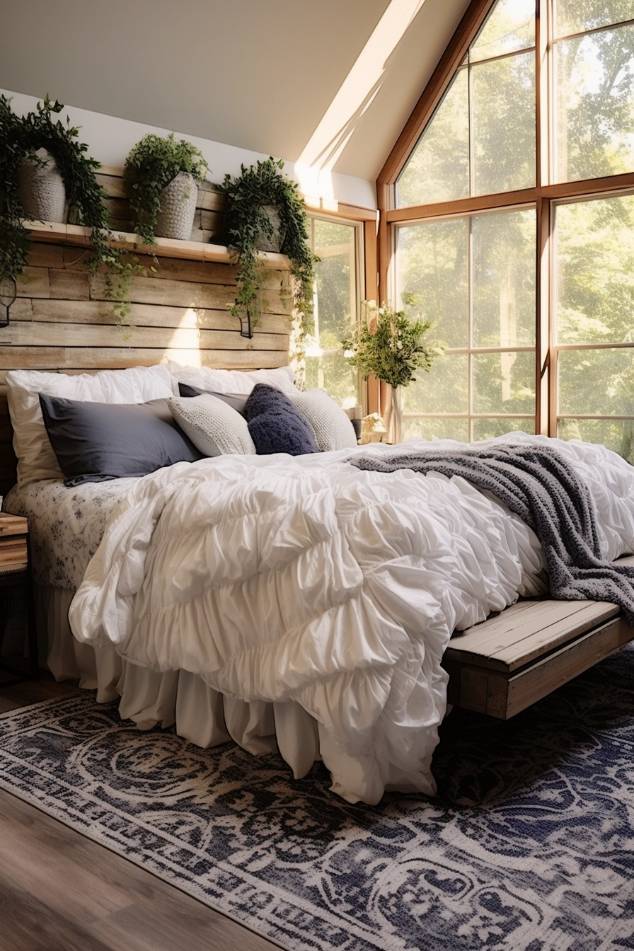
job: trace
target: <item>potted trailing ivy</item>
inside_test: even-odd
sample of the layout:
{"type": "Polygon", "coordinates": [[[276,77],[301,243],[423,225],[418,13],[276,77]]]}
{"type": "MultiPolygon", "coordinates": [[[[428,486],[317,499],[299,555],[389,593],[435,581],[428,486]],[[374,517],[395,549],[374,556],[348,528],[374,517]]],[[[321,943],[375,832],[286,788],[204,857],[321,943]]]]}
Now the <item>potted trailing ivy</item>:
{"type": "Polygon", "coordinates": [[[402,311],[398,311],[386,306],[378,307],[374,301],[366,301],[363,305],[364,317],[358,329],[347,339],[341,342],[348,363],[360,370],[364,377],[373,376],[390,385],[390,396],[384,422],[387,430],[387,442],[400,443],[402,432],[402,417],[401,394],[402,388],[416,381],[416,370],[429,371],[438,352],[437,348],[425,344],[425,337],[431,326],[430,322],[418,319],[412,320],[402,311]]]}
{"type": "Polygon", "coordinates": [[[88,146],[79,140],[79,129],[57,118],[64,108],[63,104],[47,97],[37,104],[36,110],[20,118],[12,111],[9,98],[0,95],[0,239],[0,278],[14,282],[26,264],[29,242],[23,219],[64,221],[68,211],[78,223],[89,227],[92,252],[90,264],[93,271],[105,266],[107,283],[117,301],[114,310],[122,320],[130,307],[126,299],[130,279],[138,266],[125,253],[111,247],[107,215],[103,200],[104,195],[95,175],[100,163],[88,155],[88,146]]]}
{"type": "Polygon", "coordinates": [[[148,133],[133,147],[126,160],[124,174],[127,183],[131,210],[133,214],[135,229],[147,244],[154,244],[156,236],[190,240],[193,225],[198,194],[198,182],[204,181],[208,171],[207,163],[199,149],[184,139],[176,140],[172,133],[167,138],[148,133]]]}
{"type": "Polygon", "coordinates": [[[257,252],[264,250],[279,250],[290,258],[293,279],[293,296],[299,327],[296,339],[300,349],[308,320],[312,313],[314,265],[317,260],[310,247],[305,207],[298,186],[283,174],[283,162],[270,157],[249,167],[241,166],[241,174],[236,177],[226,175],[221,189],[225,197],[225,219],[228,245],[236,254],[238,262],[237,279],[237,293],[231,312],[248,326],[244,336],[251,336],[260,316],[261,265],[257,252]]]}
{"type": "Polygon", "coordinates": [[[18,172],[23,153],[21,143],[22,121],[11,109],[9,99],[1,94],[0,99],[0,181],[2,185],[0,189],[0,281],[14,282],[26,264],[28,252],[28,235],[22,223],[24,215],[18,192],[18,172]]]}

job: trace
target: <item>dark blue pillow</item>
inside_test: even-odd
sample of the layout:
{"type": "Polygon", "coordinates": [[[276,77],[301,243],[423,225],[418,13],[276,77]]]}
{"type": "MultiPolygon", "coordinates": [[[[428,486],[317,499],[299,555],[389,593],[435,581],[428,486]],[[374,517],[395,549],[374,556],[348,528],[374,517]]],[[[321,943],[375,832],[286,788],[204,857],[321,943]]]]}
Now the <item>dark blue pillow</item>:
{"type": "Polygon", "coordinates": [[[298,455],[319,452],[314,432],[309,422],[297,409],[289,398],[279,390],[266,384],[257,384],[252,391],[246,403],[244,414],[248,422],[248,428],[258,454],[287,453],[291,455],[298,455]]]}
{"type": "Polygon", "coordinates": [[[86,482],[99,482],[123,477],[142,476],[180,461],[193,462],[201,458],[200,453],[172,420],[166,400],[157,400],[144,404],[107,404],[58,398],[40,394],[40,404],[46,429],[67,485],[79,485],[86,482]]]}

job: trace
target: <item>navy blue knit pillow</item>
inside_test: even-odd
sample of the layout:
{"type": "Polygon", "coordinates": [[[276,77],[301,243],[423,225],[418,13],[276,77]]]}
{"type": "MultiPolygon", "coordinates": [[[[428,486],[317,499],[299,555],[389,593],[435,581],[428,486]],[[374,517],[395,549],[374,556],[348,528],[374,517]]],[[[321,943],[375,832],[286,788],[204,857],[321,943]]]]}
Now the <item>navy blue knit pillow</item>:
{"type": "Polygon", "coordinates": [[[244,414],[248,422],[248,428],[258,454],[286,453],[296,455],[318,452],[319,450],[313,430],[306,418],[298,411],[290,399],[278,389],[265,384],[257,384],[252,391],[245,405],[244,414]]]}

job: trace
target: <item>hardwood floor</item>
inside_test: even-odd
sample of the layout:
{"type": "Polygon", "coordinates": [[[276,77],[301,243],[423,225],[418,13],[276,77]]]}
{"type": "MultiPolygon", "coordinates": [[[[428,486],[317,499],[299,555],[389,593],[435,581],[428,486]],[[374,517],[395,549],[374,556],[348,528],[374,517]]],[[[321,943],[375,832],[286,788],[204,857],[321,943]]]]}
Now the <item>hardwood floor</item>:
{"type": "MultiPolygon", "coordinates": [[[[0,951],[204,951],[272,951],[276,946],[94,842],[11,795],[0,791],[0,951]]],[[[0,712],[72,692],[73,688],[46,680],[0,687],[0,712]]]]}

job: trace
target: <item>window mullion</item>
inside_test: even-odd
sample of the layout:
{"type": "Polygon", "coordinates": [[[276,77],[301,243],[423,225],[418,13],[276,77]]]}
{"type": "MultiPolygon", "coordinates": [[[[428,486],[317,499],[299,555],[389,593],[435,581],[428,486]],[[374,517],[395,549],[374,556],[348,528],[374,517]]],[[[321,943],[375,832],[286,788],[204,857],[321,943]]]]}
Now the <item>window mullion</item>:
{"type": "Polygon", "coordinates": [[[473,293],[474,270],[473,251],[473,216],[469,216],[468,243],[468,279],[467,283],[468,305],[468,373],[467,377],[468,395],[469,433],[470,440],[473,440],[473,426],[472,419],[474,410],[473,399],[473,293]]]}
{"type": "Polygon", "coordinates": [[[559,384],[556,318],[557,280],[555,265],[556,257],[556,207],[550,200],[547,204],[549,209],[548,220],[548,237],[547,260],[548,288],[547,302],[548,312],[548,335],[549,339],[548,350],[549,375],[548,388],[548,434],[556,437],[558,430],[558,420],[559,384]]]}
{"type": "Polygon", "coordinates": [[[472,105],[471,87],[472,85],[472,67],[470,61],[466,67],[467,75],[467,117],[468,139],[468,164],[469,186],[469,196],[472,197],[475,191],[474,182],[473,140],[472,105]]]}
{"type": "Polygon", "coordinates": [[[554,13],[554,0],[538,0],[536,24],[536,96],[537,150],[536,183],[538,189],[548,185],[553,181],[554,144],[553,105],[552,25],[554,13]]]}
{"type": "Polygon", "coordinates": [[[556,435],[557,374],[556,369],[555,337],[553,323],[553,256],[552,251],[554,218],[550,201],[545,198],[542,189],[550,185],[553,180],[554,160],[554,97],[552,43],[555,0],[538,0],[536,22],[536,61],[537,185],[538,198],[536,203],[537,223],[536,300],[536,434],[556,435]]]}
{"type": "Polygon", "coordinates": [[[591,27],[570,33],[555,36],[553,26],[553,44],[581,38],[616,29],[620,27],[626,27],[634,24],[634,18],[627,18],[623,20],[619,20],[596,27],[591,27]]]}
{"type": "Polygon", "coordinates": [[[550,202],[545,199],[539,199],[536,206],[537,247],[536,272],[536,343],[535,420],[536,434],[550,435],[550,413],[551,385],[556,384],[552,374],[552,344],[553,336],[551,324],[552,307],[550,298],[551,276],[551,211],[550,202]]]}

